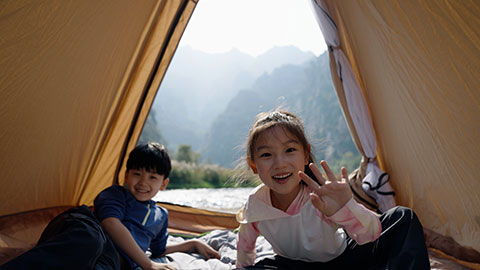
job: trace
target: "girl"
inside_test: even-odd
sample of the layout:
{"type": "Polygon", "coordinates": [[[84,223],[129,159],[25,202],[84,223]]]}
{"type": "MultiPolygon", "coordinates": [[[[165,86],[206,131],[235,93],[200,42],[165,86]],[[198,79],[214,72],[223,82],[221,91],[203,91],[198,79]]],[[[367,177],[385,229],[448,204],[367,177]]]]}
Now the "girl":
{"type": "Polygon", "coordinates": [[[241,223],[237,240],[237,267],[269,269],[342,269],[346,268],[365,269],[430,269],[429,261],[425,245],[422,226],[413,211],[404,207],[396,207],[380,216],[354,201],[348,182],[348,176],[345,168],[341,168],[341,180],[337,180],[325,161],[320,162],[325,174],[316,166],[301,122],[294,114],[284,111],[275,111],[259,114],[251,129],[247,142],[247,164],[263,183],[250,195],[244,207],[237,215],[237,219],[241,223]],[[272,246],[277,256],[265,259],[252,266],[255,261],[255,241],[260,233],[272,246]]]}

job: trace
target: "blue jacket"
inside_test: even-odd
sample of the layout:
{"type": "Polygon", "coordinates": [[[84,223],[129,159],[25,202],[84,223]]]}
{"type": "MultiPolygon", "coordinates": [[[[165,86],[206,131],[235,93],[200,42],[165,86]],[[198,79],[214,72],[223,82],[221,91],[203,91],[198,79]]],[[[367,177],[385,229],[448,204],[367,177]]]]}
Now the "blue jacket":
{"type": "MultiPolygon", "coordinates": [[[[98,195],[94,201],[94,208],[95,216],[101,221],[106,218],[111,217],[119,219],[127,228],[142,250],[146,251],[149,247],[153,257],[157,257],[164,253],[168,236],[168,213],[166,209],[156,205],[154,201],[150,200],[146,202],[137,201],[129,192],[126,188],[118,185],[114,185],[104,190],[98,195]]],[[[124,252],[117,247],[117,248],[124,258],[127,259],[132,267],[136,265],[124,252]]]]}

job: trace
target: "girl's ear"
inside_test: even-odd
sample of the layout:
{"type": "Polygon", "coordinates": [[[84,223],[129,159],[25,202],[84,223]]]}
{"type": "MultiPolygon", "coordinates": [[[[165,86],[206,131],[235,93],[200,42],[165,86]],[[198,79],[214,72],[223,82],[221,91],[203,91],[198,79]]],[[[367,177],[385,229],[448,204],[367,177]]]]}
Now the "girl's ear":
{"type": "Polygon", "coordinates": [[[258,173],[255,165],[254,161],[253,161],[249,158],[247,158],[247,162],[249,166],[252,170],[254,174],[257,174],[258,173]]]}
{"type": "Polygon", "coordinates": [[[307,146],[305,150],[305,158],[304,165],[308,165],[310,161],[311,145],[309,144],[307,144],[307,146]]]}

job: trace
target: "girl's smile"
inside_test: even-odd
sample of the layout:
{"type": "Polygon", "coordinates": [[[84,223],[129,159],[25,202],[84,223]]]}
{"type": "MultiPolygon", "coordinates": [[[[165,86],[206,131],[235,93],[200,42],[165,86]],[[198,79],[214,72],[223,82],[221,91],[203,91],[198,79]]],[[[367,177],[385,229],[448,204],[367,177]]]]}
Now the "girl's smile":
{"type": "Polygon", "coordinates": [[[276,175],[272,177],[279,183],[284,183],[289,180],[287,178],[293,175],[291,174],[293,173],[286,173],[288,174],[276,175]]]}
{"type": "Polygon", "coordinates": [[[272,204],[279,209],[285,210],[295,198],[299,191],[301,179],[298,175],[298,171],[303,171],[309,160],[309,149],[305,149],[302,145],[290,132],[283,128],[276,126],[261,132],[255,142],[254,151],[252,155],[253,160],[247,160],[254,173],[258,174],[262,182],[271,189],[271,194],[272,204]]]}

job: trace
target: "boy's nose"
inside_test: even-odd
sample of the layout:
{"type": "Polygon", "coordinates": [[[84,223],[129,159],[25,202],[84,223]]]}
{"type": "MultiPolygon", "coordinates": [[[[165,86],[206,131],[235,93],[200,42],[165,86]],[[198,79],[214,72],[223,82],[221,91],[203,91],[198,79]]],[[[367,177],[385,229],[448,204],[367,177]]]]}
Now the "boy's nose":
{"type": "Polygon", "coordinates": [[[141,184],[142,185],[146,183],[147,179],[147,177],[141,177],[139,181],[138,180],[138,184],[141,184]]]}

